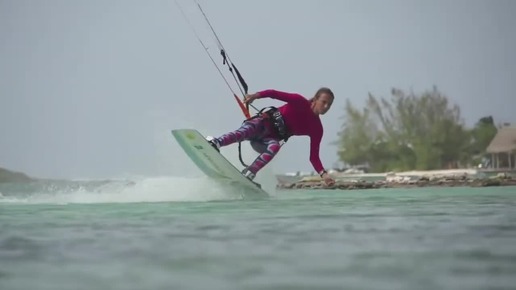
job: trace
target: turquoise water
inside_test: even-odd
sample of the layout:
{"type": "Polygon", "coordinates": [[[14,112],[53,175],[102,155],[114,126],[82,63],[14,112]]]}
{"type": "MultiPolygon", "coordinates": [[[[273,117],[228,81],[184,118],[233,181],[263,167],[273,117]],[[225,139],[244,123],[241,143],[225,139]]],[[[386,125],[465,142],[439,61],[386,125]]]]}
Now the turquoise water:
{"type": "Polygon", "coordinates": [[[240,200],[224,189],[201,179],[162,178],[134,181],[60,182],[0,185],[0,289],[314,289],[516,289],[516,187],[484,188],[452,188],[384,189],[347,191],[321,190],[277,191],[269,199],[254,201],[240,200]]]}

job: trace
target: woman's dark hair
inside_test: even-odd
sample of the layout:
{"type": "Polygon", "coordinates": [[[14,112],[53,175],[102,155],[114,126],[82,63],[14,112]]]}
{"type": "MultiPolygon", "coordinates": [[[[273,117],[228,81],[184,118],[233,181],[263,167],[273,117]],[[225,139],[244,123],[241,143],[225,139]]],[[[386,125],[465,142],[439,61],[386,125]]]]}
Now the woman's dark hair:
{"type": "Polygon", "coordinates": [[[334,94],[330,88],[326,87],[322,87],[318,89],[313,98],[310,99],[311,102],[316,101],[314,100],[318,99],[321,94],[325,93],[331,96],[332,99],[334,99],[334,94]]]}

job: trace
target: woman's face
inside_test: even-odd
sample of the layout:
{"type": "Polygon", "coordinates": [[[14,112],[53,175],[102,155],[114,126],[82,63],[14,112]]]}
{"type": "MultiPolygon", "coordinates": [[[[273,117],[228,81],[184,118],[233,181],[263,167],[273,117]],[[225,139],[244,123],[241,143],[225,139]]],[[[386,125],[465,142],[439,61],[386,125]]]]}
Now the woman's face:
{"type": "Polygon", "coordinates": [[[315,102],[314,107],[314,113],[321,115],[323,115],[331,108],[333,101],[333,99],[331,95],[326,93],[321,93],[318,98],[313,102],[315,102]]]}

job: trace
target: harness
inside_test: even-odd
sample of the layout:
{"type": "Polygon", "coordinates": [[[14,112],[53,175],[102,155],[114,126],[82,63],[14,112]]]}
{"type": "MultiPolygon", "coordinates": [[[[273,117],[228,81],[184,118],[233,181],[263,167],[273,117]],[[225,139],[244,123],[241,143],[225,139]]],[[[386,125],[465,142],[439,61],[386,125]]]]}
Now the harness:
{"type": "Polygon", "coordinates": [[[289,138],[292,135],[288,132],[288,128],[287,128],[283,117],[280,112],[276,107],[270,106],[271,107],[266,107],[261,109],[258,113],[258,114],[253,117],[254,118],[261,116],[271,121],[276,134],[280,137],[282,141],[286,142],[289,138]]]}
{"type": "MultiPolygon", "coordinates": [[[[274,133],[276,133],[279,137],[281,146],[283,146],[285,142],[287,142],[291,135],[286,125],[283,117],[277,107],[272,106],[271,106],[260,109],[258,113],[250,118],[245,120],[244,122],[253,119],[260,117],[270,120],[273,126],[274,133]]],[[[245,167],[249,167],[243,161],[241,155],[241,141],[238,145],[239,158],[240,162],[245,167]]]]}

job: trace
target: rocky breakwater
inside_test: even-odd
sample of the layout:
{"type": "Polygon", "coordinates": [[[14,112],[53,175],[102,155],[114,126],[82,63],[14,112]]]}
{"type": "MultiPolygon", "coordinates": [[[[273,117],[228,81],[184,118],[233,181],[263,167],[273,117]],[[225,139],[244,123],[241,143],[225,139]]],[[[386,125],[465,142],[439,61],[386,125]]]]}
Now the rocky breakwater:
{"type": "Polygon", "coordinates": [[[387,173],[384,178],[378,180],[370,181],[360,178],[356,178],[352,179],[340,176],[335,176],[336,182],[334,186],[326,186],[319,176],[307,176],[296,182],[291,183],[281,182],[276,186],[280,189],[339,189],[343,190],[362,189],[391,188],[435,187],[455,187],[459,186],[476,187],[499,186],[516,186],[516,177],[506,173],[500,173],[491,177],[485,177],[473,176],[466,174],[425,174],[418,176],[400,175],[393,173],[387,173]]]}

